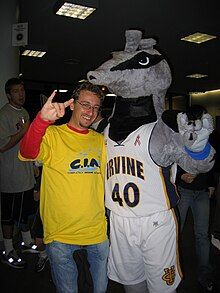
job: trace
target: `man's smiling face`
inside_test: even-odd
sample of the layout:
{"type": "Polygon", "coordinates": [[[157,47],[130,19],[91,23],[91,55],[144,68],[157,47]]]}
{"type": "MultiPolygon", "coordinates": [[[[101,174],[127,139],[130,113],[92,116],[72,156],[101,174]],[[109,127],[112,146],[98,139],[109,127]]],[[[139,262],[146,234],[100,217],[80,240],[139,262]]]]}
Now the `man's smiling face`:
{"type": "Polygon", "coordinates": [[[75,100],[71,107],[71,108],[73,112],[69,124],[75,128],[80,130],[84,130],[90,127],[91,125],[95,120],[99,112],[99,111],[101,104],[101,99],[94,93],[87,90],[82,90],[77,100],[75,100]]]}

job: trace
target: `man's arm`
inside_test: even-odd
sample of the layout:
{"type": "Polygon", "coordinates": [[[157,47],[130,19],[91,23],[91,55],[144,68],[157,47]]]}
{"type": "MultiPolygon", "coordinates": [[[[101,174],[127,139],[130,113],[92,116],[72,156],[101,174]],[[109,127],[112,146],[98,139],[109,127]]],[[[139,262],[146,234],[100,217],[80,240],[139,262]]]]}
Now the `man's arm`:
{"type": "Polygon", "coordinates": [[[65,112],[65,108],[69,106],[73,102],[73,98],[63,103],[53,103],[52,101],[55,95],[55,92],[53,92],[44,105],[41,110],[37,115],[33,122],[31,124],[28,130],[21,141],[20,148],[20,154],[23,158],[30,159],[35,159],[40,151],[40,146],[44,135],[48,126],[53,123],[58,119],[64,116],[65,112]]]}
{"type": "Polygon", "coordinates": [[[28,130],[21,141],[20,146],[20,153],[23,158],[31,159],[35,159],[37,156],[39,152],[42,139],[48,126],[54,122],[50,121],[46,121],[41,118],[41,116],[40,112],[39,112],[36,117],[31,124],[28,130]]]}
{"type": "Polygon", "coordinates": [[[10,140],[1,148],[0,147],[0,152],[2,152],[2,153],[12,148],[13,147],[22,139],[26,132],[28,128],[30,123],[29,122],[29,121],[28,121],[23,124],[19,124],[21,125],[21,129],[16,133],[15,134],[10,136],[10,140]]]}

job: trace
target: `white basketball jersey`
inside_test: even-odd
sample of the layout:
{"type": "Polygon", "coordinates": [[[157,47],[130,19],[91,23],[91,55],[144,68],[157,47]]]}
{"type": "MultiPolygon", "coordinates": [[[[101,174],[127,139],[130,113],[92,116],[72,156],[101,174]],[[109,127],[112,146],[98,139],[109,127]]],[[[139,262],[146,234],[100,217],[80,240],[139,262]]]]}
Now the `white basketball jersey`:
{"type": "Polygon", "coordinates": [[[128,135],[126,139],[119,144],[110,139],[108,135],[109,129],[109,125],[105,130],[104,134],[106,138],[107,152],[106,186],[105,187],[106,207],[121,216],[128,217],[147,216],[160,211],[167,210],[175,206],[179,198],[177,194],[175,186],[171,181],[171,166],[164,168],[159,166],[154,163],[149,153],[149,143],[151,134],[155,124],[154,122],[142,126],[128,135]]]}

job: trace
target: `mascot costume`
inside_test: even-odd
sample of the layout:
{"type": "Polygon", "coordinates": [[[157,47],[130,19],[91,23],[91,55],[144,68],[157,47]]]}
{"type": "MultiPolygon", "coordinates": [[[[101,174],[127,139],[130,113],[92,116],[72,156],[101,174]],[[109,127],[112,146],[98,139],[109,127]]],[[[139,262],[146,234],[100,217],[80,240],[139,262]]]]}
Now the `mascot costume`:
{"type": "Polygon", "coordinates": [[[109,278],[124,285],[126,292],[143,292],[160,293],[175,292],[181,278],[181,271],[179,266],[177,236],[177,223],[174,210],[179,198],[174,183],[174,174],[176,163],[187,172],[196,174],[210,170],[214,163],[214,158],[215,151],[208,142],[209,136],[213,129],[212,117],[208,114],[204,114],[200,119],[193,121],[189,120],[187,113],[180,113],[171,110],[164,111],[166,92],[171,83],[171,72],[168,64],[162,55],[153,47],[157,42],[152,39],[142,39],[142,32],[138,30],[127,30],[126,35],[126,43],[124,51],[114,52],[112,58],[93,71],[88,72],[87,77],[90,82],[97,85],[104,85],[117,96],[114,108],[108,125],[104,131],[107,149],[106,194],[106,206],[110,211],[110,253],[108,265],[108,274],[109,278]]]}

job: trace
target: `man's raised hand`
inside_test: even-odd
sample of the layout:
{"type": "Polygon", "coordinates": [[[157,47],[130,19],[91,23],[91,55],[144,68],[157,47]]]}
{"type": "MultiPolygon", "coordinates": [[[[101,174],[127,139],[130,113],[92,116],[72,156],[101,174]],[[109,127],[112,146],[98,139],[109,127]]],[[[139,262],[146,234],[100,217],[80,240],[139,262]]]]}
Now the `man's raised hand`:
{"type": "Polygon", "coordinates": [[[56,95],[56,91],[53,91],[53,92],[44,105],[41,110],[41,118],[44,120],[54,121],[64,116],[65,112],[65,108],[69,107],[73,102],[73,98],[72,98],[65,102],[52,102],[55,95],[56,95]]]}

